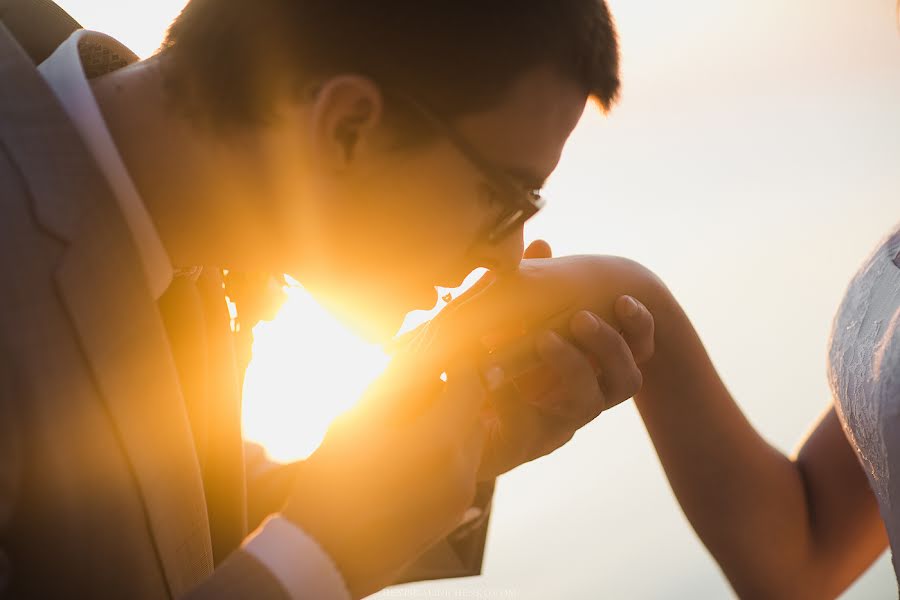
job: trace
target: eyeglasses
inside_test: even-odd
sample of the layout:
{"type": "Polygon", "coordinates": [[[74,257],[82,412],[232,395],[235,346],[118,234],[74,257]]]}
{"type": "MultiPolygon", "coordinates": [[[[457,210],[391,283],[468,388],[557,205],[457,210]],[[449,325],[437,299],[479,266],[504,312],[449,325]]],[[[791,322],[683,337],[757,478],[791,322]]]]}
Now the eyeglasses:
{"type": "Polygon", "coordinates": [[[502,206],[502,212],[494,223],[487,226],[482,236],[488,243],[495,244],[516,230],[543,208],[545,201],[537,190],[527,188],[505,171],[487,159],[456,131],[454,127],[420,102],[408,96],[392,92],[386,95],[394,98],[414,109],[418,114],[447,138],[468,161],[474,165],[495,191],[502,206]]]}

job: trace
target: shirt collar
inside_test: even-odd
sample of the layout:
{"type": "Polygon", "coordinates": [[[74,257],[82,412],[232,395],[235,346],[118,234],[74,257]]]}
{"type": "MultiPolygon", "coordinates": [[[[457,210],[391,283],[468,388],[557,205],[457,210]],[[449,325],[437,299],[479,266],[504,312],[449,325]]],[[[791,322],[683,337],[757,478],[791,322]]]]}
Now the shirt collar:
{"type": "Polygon", "coordinates": [[[158,299],[168,287],[173,275],[172,265],[152,220],[130,176],[106,124],[89,84],[88,77],[111,71],[139,60],[133,52],[111,37],[101,33],[85,30],[77,30],[55,50],[53,54],[38,66],[38,70],[59,100],[64,110],[75,126],[110,186],[133,238],[153,297],[158,299]]]}

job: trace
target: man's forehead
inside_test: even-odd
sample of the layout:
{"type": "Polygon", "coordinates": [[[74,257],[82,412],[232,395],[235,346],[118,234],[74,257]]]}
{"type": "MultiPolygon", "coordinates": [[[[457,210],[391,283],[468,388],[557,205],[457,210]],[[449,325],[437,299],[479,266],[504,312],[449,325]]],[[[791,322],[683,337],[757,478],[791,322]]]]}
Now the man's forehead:
{"type": "Polygon", "coordinates": [[[511,85],[505,99],[489,110],[460,117],[456,127],[488,158],[497,165],[507,168],[512,175],[537,187],[555,168],[565,143],[584,111],[588,95],[577,85],[548,67],[536,67],[526,73],[511,85]]]}

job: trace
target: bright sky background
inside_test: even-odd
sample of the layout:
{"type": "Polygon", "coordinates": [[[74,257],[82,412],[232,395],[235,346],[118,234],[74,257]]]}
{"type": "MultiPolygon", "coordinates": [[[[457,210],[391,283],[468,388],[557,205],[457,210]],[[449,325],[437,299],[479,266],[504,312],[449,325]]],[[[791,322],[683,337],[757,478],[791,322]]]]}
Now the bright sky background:
{"type": "MultiPolygon", "coordinates": [[[[900,50],[894,0],[681,0],[613,0],[610,4],[619,21],[624,59],[624,96],[609,120],[590,112],[580,124],[546,193],[551,205],[530,225],[527,235],[549,239],[558,253],[606,253],[626,255],[646,263],[665,279],[692,316],[722,374],[752,421],[775,445],[789,452],[830,401],[825,378],[826,344],[831,321],[846,284],[865,255],[900,218],[900,50]]],[[[428,584],[382,593],[379,598],[450,597],[491,597],[535,600],[617,598],[728,598],[729,589],[675,504],[634,408],[625,404],[588,425],[564,450],[501,478],[496,495],[483,578],[428,584]]],[[[247,435],[265,439],[273,454],[287,457],[312,450],[327,419],[316,406],[347,406],[381,363],[378,353],[346,337],[335,350],[323,352],[314,345],[323,320],[297,290],[276,324],[257,330],[258,350],[246,391],[247,435]],[[361,377],[343,375],[340,364],[362,363],[361,377]]],[[[113,34],[144,56],[151,52],[184,0],[65,1],[59,2],[86,26],[113,34]]],[[[886,556],[845,598],[886,598],[897,594],[893,574],[886,556]]]]}

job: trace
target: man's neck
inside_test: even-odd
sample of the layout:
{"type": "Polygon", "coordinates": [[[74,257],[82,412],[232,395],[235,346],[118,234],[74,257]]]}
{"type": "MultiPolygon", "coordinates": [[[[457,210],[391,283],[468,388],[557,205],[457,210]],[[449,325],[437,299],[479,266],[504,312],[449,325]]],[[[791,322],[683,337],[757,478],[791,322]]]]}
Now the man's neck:
{"type": "Polygon", "coordinates": [[[111,135],[154,223],[171,261],[175,267],[205,265],[229,268],[254,269],[263,267],[259,229],[248,214],[236,214],[236,207],[247,203],[232,200],[251,193],[244,153],[249,145],[235,139],[225,142],[214,134],[193,126],[189,119],[172,110],[167,100],[160,60],[154,57],[93,80],[92,88],[111,135]]]}

